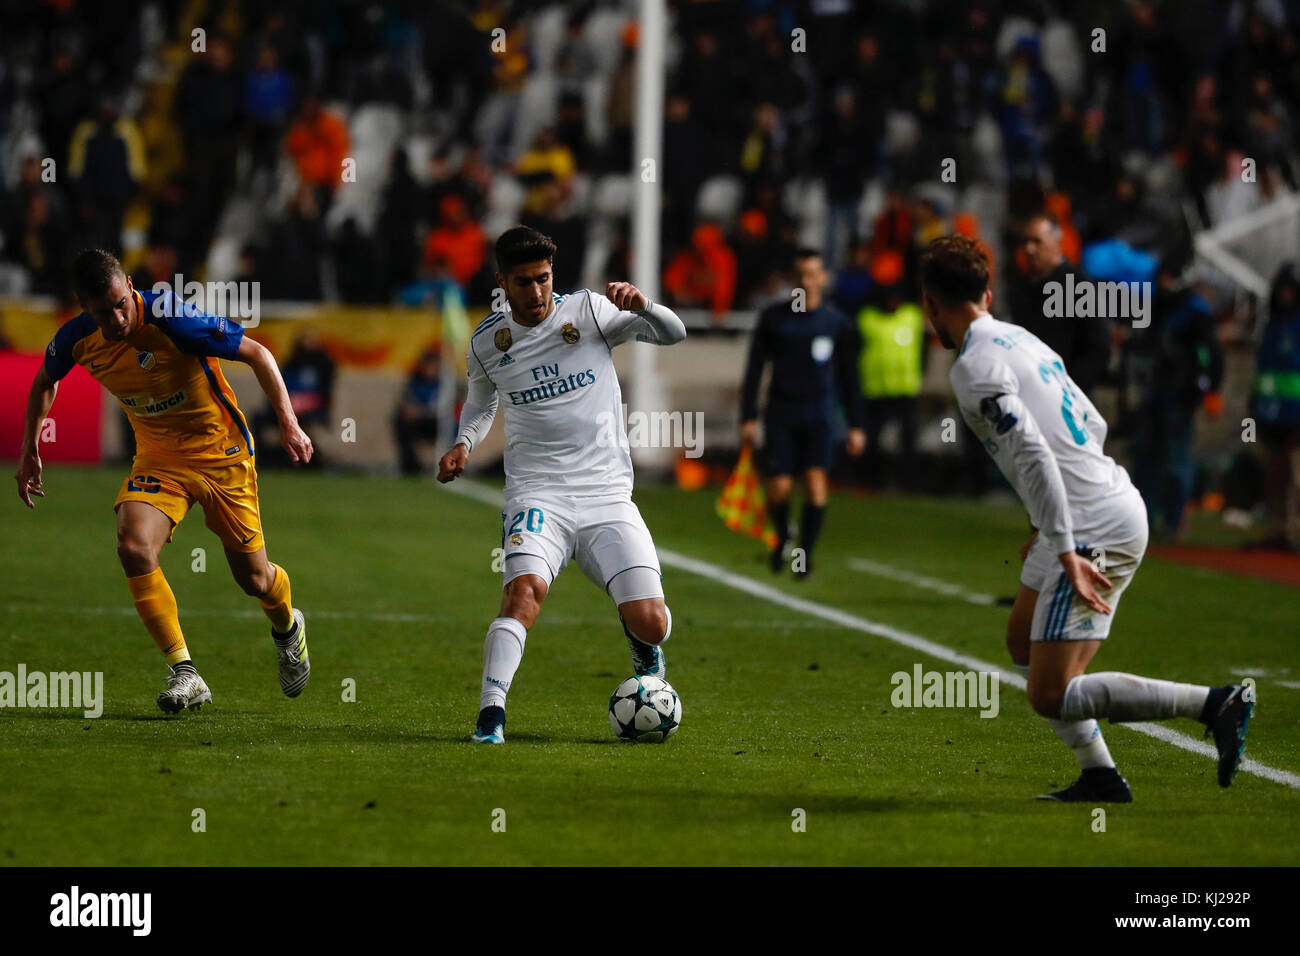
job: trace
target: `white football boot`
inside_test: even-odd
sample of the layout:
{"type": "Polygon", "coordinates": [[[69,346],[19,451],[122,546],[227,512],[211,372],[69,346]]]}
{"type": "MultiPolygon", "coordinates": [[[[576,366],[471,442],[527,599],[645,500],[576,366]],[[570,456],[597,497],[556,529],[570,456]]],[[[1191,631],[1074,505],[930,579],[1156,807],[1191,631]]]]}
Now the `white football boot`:
{"type": "Polygon", "coordinates": [[[305,687],[310,675],[310,663],[307,648],[304,614],[295,607],[292,612],[295,626],[285,635],[279,635],[272,628],[272,635],[275,642],[279,664],[279,678],[282,690],[286,696],[293,698],[298,696],[305,687]]]}
{"type": "Polygon", "coordinates": [[[179,673],[173,669],[167,680],[168,688],[157,696],[157,704],[165,713],[174,714],[188,708],[195,711],[199,710],[202,704],[211,702],[212,696],[208,687],[201,676],[188,669],[179,673]]]}

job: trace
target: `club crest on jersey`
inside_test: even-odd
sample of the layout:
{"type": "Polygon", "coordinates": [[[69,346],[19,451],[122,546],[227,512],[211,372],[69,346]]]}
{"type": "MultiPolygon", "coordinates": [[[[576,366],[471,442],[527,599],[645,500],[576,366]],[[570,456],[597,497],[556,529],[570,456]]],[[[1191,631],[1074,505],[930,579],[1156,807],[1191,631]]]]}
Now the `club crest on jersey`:
{"type": "Polygon", "coordinates": [[[142,351],[137,353],[137,360],[140,368],[146,371],[152,371],[156,364],[156,359],[154,353],[147,351],[142,351]]]}
{"type": "Polygon", "coordinates": [[[518,533],[514,533],[511,537],[511,543],[516,546],[519,546],[523,544],[522,534],[518,533]]]}
{"type": "Polygon", "coordinates": [[[512,334],[509,328],[502,328],[497,331],[494,336],[494,345],[501,351],[507,351],[513,344],[512,334]]]}
{"type": "Polygon", "coordinates": [[[568,344],[574,344],[578,342],[580,338],[580,332],[576,329],[572,323],[565,323],[562,327],[561,334],[564,341],[568,344]]]}

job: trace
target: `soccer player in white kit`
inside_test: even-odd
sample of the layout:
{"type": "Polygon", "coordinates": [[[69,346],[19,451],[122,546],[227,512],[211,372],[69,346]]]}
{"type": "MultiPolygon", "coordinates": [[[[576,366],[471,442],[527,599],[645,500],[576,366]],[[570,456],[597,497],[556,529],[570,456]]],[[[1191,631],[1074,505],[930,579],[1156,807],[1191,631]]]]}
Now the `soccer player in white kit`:
{"type": "Polygon", "coordinates": [[[1115,607],[1143,558],[1148,536],[1145,506],[1126,471],[1103,452],[1107,425],[1089,399],[1072,381],[1059,356],[1028,331],[990,316],[989,265],[979,245],[955,234],[932,241],[921,260],[922,308],[946,349],[961,349],[949,375],[962,416],[1021,498],[1037,531],[1026,546],[1019,588],[1008,624],[1007,646],[1018,669],[1027,675],[1029,702],[1076,754],[1082,775],[1071,787],[1039,798],[1064,801],[1130,802],[1132,792],[1109,754],[1096,718],[1120,722],[1189,718],[1201,721],[1216,739],[1219,785],[1228,787],[1242,757],[1254,696],[1240,685],[1211,688],[1114,672],[1083,673],[1109,633],[1115,607]]]}
{"type": "Polygon", "coordinates": [[[503,596],[498,616],[491,623],[486,634],[480,710],[472,741],[503,744],[506,696],[524,652],[526,637],[556,576],[573,557],[586,575],[610,595],[618,611],[638,675],[664,676],[667,664],[659,645],[671,635],[671,615],[665,603],[656,548],[632,497],[633,473],[611,349],[632,340],[667,346],[685,339],[685,325],[669,308],[651,302],[629,282],[609,283],[604,296],[585,289],[565,296],[552,292],[554,241],[529,227],[517,226],[503,233],[496,243],[497,283],[505,291],[506,307],[485,319],[472,334],[467,357],[469,392],[462,411],[456,444],[440,459],[438,480],[445,483],[460,476],[471,453],[487,433],[500,404],[505,409],[506,510],[502,514],[503,596]]]}

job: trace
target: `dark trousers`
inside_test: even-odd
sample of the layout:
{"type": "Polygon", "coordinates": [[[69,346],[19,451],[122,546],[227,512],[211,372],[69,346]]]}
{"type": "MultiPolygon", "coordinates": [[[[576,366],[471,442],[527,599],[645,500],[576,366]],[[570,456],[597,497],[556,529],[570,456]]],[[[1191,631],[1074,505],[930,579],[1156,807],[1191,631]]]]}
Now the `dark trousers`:
{"type": "Polygon", "coordinates": [[[1176,399],[1149,393],[1139,414],[1135,438],[1133,479],[1147,505],[1149,525],[1154,529],[1162,527],[1167,534],[1176,534],[1181,524],[1186,504],[1194,492],[1195,464],[1192,453],[1194,408],[1176,399]]]}
{"type": "Polygon", "coordinates": [[[866,422],[866,447],[863,458],[863,466],[867,483],[876,487],[886,484],[896,484],[904,488],[913,487],[916,474],[916,460],[918,400],[915,396],[864,399],[866,422]],[[899,467],[894,476],[897,480],[889,483],[885,480],[880,439],[885,425],[892,420],[897,421],[900,427],[900,446],[899,467]]]}

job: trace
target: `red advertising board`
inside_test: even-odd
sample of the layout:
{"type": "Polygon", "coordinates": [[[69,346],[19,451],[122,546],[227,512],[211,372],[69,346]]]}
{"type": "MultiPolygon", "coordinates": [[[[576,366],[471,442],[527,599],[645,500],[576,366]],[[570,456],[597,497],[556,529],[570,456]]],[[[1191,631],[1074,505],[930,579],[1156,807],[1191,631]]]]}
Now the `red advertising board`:
{"type": "MultiPolygon", "coordinates": [[[[40,445],[40,456],[47,462],[98,463],[101,459],[101,415],[104,390],[81,366],[76,366],[59,384],[58,394],[45,430],[46,440],[40,445]]],[[[0,459],[16,460],[20,450],[28,395],[32,380],[44,357],[42,353],[31,354],[0,350],[0,459]]]]}

